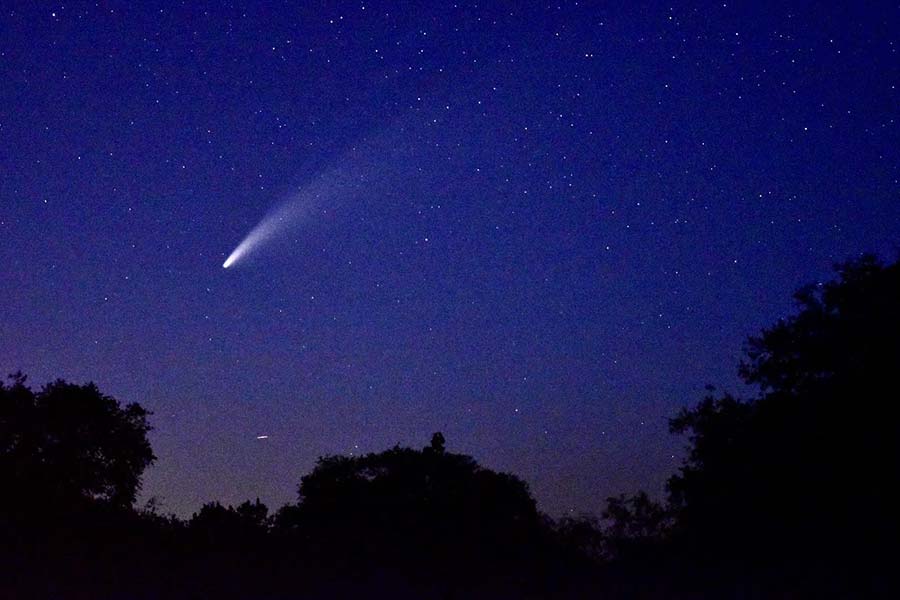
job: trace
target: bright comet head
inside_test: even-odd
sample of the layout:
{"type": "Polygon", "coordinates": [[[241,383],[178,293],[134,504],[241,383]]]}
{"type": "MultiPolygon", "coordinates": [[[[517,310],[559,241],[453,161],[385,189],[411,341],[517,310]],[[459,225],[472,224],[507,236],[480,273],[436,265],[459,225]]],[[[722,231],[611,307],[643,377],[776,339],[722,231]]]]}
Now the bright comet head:
{"type": "Polygon", "coordinates": [[[230,267],[250,249],[259,242],[259,236],[258,232],[254,231],[243,240],[227,258],[223,264],[222,267],[226,269],[230,267]]]}

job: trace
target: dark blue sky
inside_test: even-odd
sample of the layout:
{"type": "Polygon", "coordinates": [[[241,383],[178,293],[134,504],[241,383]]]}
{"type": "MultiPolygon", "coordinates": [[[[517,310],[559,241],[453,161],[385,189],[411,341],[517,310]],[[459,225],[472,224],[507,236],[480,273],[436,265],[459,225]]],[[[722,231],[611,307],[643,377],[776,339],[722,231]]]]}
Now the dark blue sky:
{"type": "Polygon", "coordinates": [[[165,3],[112,1],[95,3],[4,2],[0,24],[0,370],[24,370],[36,385],[55,377],[94,382],[122,401],[137,401],[154,411],[152,443],[160,459],[145,477],[145,496],[158,495],[165,509],[188,514],[210,499],[233,502],[258,496],[273,506],[294,499],[296,484],[320,454],[377,451],[398,443],[422,447],[436,430],[445,432],[449,448],[524,477],[548,512],[598,510],[607,495],[644,488],[657,493],[678,463],[683,440],[667,435],[667,417],[700,399],[707,382],[740,392],[735,374],[743,338],[790,311],[792,290],[828,277],[832,263],[869,251],[894,258],[900,233],[898,105],[900,11],[896,3],[621,2],[489,3],[165,3]],[[264,216],[282,206],[303,215],[273,239],[225,270],[221,263],[264,216]]]}

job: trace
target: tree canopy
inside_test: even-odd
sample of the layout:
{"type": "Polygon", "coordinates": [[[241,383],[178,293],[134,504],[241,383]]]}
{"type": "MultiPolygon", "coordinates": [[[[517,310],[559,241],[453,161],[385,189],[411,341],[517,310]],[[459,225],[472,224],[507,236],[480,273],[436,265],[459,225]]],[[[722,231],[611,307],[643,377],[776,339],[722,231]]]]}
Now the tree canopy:
{"type": "Polygon", "coordinates": [[[355,456],[329,456],[321,458],[312,472],[302,477],[298,492],[298,504],[281,511],[276,519],[276,529],[283,532],[301,532],[305,543],[310,544],[322,555],[357,564],[378,565],[382,568],[404,568],[418,572],[453,571],[457,579],[464,579],[489,563],[493,569],[523,560],[523,553],[534,549],[539,537],[540,516],[526,484],[515,476],[495,472],[480,466],[470,457],[445,451],[443,436],[438,432],[423,450],[395,447],[384,452],[355,456]]]}
{"type": "Polygon", "coordinates": [[[156,460],[146,434],[150,431],[147,411],[136,402],[123,406],[115,399],[100,392],[94,384],[76,385],[58,379],[35,392],[28,386],[24,375],[16,374],[6,383],[0,382],[0,481],[4,481],[5,501],[26,505],[35,501],[60,503],[81,500],[98,500],[119,506],[131,506],[140,490],[143,471],[156,460]]]}
{"type": "Polygon", "coordinates": [[[671,421],[671,431],[689,435],[688,456],[679,472],[669,480],[670,504],[676,516],[681,538],[720,570],[723,561],[790,574],[831,564],[833,574],[853,564],[866,563],[872,568],[883,562],[883,550],[893,545],[899,532],[896,508],[900,503],[900,435],[895,404],[899,397],[897,371],[900,364],[900,262],[884,266],[871,256],[837,266],[837,280],[802,288],[796,295],[799,311],[749,340],[740,372],[745,382],[759,386],[759,397],[743,401],[729,395],[709,396],[693,409],[684,410],[671,421]]]}

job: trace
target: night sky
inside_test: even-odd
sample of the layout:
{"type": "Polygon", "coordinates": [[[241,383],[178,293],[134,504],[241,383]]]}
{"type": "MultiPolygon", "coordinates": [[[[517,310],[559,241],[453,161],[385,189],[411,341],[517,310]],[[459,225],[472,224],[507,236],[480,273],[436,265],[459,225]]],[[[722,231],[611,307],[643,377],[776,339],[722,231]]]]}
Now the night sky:
{"type": "Polygon", "coordinates": [[[511,471],[528,481],[543,511],[598,511],[607,495],[644,489],[659,495],[686,442],[667,433],[667,418],[702,397],[706,383],[744,394],[735,373],[744,337],[792,311],[791,293],[802,284],[829,278],[832,264],[869,251],[894,259],[900,238],[900,55],[898,3],[702,3],[665,2],[294,3],[2,2],[0,35],[0,372],[23,370],[36,386],[56,377],[97,383],[104,392],[154,411],[152,443],[160,460],[146,473],[143,498],[159,497],[163,510],[188,515],[210,499],[231,503],[258,497],[274,507],[295,499],[297,482],[322,454],[379,451],[397,444],[421,447],[440,429],[451,451],[468,453],[490,468],[511,471]],[[223,263],[261,221],[269,235],[224,269],[223,263]]]}

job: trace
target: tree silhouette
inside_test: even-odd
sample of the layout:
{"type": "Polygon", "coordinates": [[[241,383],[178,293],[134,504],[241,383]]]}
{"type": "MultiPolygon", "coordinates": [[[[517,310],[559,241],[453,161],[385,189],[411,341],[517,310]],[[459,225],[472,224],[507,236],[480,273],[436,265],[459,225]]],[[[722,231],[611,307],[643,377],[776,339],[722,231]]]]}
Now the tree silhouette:
{"type": "Polygon", "coordinates": [[[836,266],[838,280],[803,287],[794,295],[800,309],[798,314],[782,321],[749,340],[746,350],[747,359],[742,363],[740,372],[746,382],[759,385],[764,392],[795,395],[811,393],[832,395],[836,392],[887,390],[882,386],[891,385],[896,390],[895,369],[900,362],[900,317],[897,300],[900,295],[900,262],[884,266],[874,256],[866,255],[859,259],[836,266]]]}
{"type": "Polygon", "coordinates": [[[0,490],[0,564],[4,565],[0,582],[0,597],[69,598],[107,597],[126,580],[129,586],[145,578],[152,557],[166,555],[150,553],[159,527],[132,510],[144,470],[155,460],[147,435],[149,428],[147,411],[137,404],[122,405],[92,384],[77,385],[58,380],[36,391],[27,386],[24,374],[14,374],[7,383],[0,383],[0,490]]]}
{"type": "Polygon", "coordinates": [[[188,531],[203,542],[212,545],[223,545],[242,546],[260,541],[268,532],[270,521],[267,507],[257,498],[255,502],[246,501],[235,507],[230,506],[225,507],[218,502],[211,502],[204,505],[199,512],[194,514],[188,523],[188,531]]]}
{"type": "Polygon", "coordinates": [[[314,470],[301,479],[298,504],[281,510],[276,518],[276,530],[285,535],[294,535],[328,563],[353,571],[402,571],[409,576],[462,585],[484,576],[487,570],[501,578],[530,558],[526,556],[540,544],[540,517],[526,484],[516,477],[482,468],[470,457],[445,451],[443,435],[436,433],[429,446],[420,451],[401,447],[357,457],[331,456],[320,458],[314,470]]]}
{"type": "Polygon", "coordinates": [[[449,452],[440,432],[421,450],[398,447],[361,456],[325,456],[300,481],[297,500],[272,515],[258,499],[234,507],[208,502],[187,522],[133,507],[144,469],[153,462],[146,411],[136,403],[123,406],[91,384],[80,386],[58,380],[34,392],[20,373],[0,385],[0,559],[0,596],[83,598],[358,598],[542,598],[583,597],[634,598],[897,597],[893,562],[900,533],[900,427],[896,418],[900,356],[900,263],[883,265],[870,256],[838,267],[838,279],[798,291],[798,313],[749,339],[740,372],[746,382],[759,388],[758,396],[748,400],[714,392],[670,420],[671,431],[688,436],[687,456],[668,484],[667,505],[656,503],[645,493],[609,498],[600,519],[586,516],[555,521],[539,513],[526,484],[515,476],[486,469],[469,456],[449,452]]]}
{"type": "Polygon", "coordinates": [[[98,500],[119,507],[132,506],[140,487],[143,472],[155,459],[147,435],[150,429],[147,410],[135,403],[122,406],[117,400],[100,392],[94,384],[77,385],[58,380],[36,392],[27,386],[25,375],[12,375],[8,384],[0,383],[0,479],[6,492],[3,496],[5,501],[25,506],[37,501],[41,504],[98,500]]]}
{"type": "Polygon", "coordinates": [[[606,524],[602,531],[604,555],[609,558],[625,558],[634,560],[655,549],[665,537],[670,526],[670,517],[666,508],[652,499],[643,491],[631,496],[622,495],[609,498],[601,517],[606,524]]]}
{"type": "Polygon", "coordinates": [[[760,386],[760,397],[745,402],[728,395],[707,397],[694,409],[684,410],[671,421],[672,432],[689,434],[689,454],[679,473],[669,480],[670,502],[677,515],[677,527],[682,545],[720,574],[729,573],[739,578],[774,579],[782,589],[810,586],[801,579],[818,580],[823,588],[876,592],[887,585],[884,550],[893,547],[899,533],[896,507],[900,504],[900,427],[896,418],[898,391],[896,371],[900,364],[900,263],[884,266],[869,256],[838,266],[838,280],[804,288],[796,294],[799,312],[749,340],[740,372],[746,382],[760,386]],[[869,570],[870,576],[850,581],[848,574],[869,570]]]}

